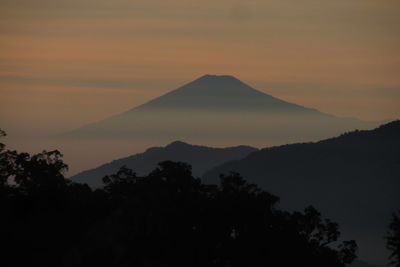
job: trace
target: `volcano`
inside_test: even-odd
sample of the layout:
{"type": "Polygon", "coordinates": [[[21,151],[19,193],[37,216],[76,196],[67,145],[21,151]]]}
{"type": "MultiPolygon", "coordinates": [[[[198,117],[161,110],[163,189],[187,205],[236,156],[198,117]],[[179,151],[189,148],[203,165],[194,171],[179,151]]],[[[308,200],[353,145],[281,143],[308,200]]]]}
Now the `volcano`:
{"type": "Polygon", "coordinates": [[[253,145],[268,145],[285,143],[297,141],[310,141],[330,137],[346,131],[362,128],[370,128],[372,124],[354,119],[336,117],[314,109],[287,102],[255,89],[234,77],[226,75],[205,75],[179,88],[139,106],[127,111],[63,134],[62,137],[77,139],[116,139],[133,138],[137,140],[144,139],[151,142],[153,140],[168,142],[175,140],[183,140],[187,142],[192,142],[222,145],[248,144],[253,145]]]}
{"type": "Polygon", "coordinates": [[[253,88],[232,76],[224,75],[220,76],[214,75],[204,75],[196,80],[168,93],[130,111],[143,110],[180,110],[213,111],[248,112],[252,111],[285,112],[294,112],[305,113],[303,112],[319,113],[318,111],[283,101],[253,88]]]}

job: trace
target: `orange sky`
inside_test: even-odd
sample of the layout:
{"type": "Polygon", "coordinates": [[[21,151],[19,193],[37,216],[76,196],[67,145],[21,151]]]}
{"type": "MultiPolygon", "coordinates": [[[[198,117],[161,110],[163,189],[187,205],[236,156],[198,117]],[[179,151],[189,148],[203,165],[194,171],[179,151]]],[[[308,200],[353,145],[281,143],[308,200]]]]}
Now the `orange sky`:
{"type": "Polygon", "coordinates": [[[230,1],[126,0],[0,0],[0,92],[1,96],[0,119],[1,127],[15,134],[27,131],[52,134],[79,126],[131,108],[205,74],[231,74],[256,88],[283,99],[340,116],[357,117],[366,120],[380,120],[400,118],[400,2],[396,0],[336,0],[274,0],[230,1]]]}

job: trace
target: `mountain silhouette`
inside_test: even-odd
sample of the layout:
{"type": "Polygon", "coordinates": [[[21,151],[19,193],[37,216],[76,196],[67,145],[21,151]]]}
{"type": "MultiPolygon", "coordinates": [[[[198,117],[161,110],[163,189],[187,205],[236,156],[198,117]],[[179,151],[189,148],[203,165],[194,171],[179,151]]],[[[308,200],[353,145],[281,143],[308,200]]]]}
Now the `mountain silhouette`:
{"type": "Polygon", "coordinates": [[[130,111],[142,111],[174,109],[195,110],[234,111],[238,110],[251,111],[290,112],[311,113],[322,115],[319,111],[283,101],[253,88],[232,76],[226,75],[216,76],[218,75],[205,75],[185,85],[162,96],[148,102],[143,105],[133,109],[130,111]]]}
{"type": "Polygon", "coordinates": [[[223,146],[228,146],[246,143],[255,146],[262,146],[292,142],[316,140],[333,136],[342,132],[358,128],[366,129],[372,127],[372,124],[354,119],[340,118],[298,105],[281,100],[251,87],[232,76],[205,75],[179,88],[139,106],[125,112],[62,134],[61,137],[76,139],[106,139],[115,140],[128,139],[145,140],[150,144],[156,141],[170,142],[174,140],[182,140],[186,142],[223,146]]]}
{"type": "Polygon", "coordinates": [[[94,188],[98,188],[103,186],[102,177],[115,173],[123,166],[133,169],[139,175],[143,175],[148,173],[156,167],[159,162],[166,160],[171,160],[189,163],[192,167],[193,174],[198,177],[202,175],[205,171],[230,160],[240,159],[257,150],[257,149],[247,146],[242,146],[223,148],[214,148],[187,144],[178,140],[164,147],[153,147],[142,153],[119,159],[90,170],[84,171],[70,178],[76,182],[85,183],[94,188]]]}
{"type": "Polygon", "coordinates": [[[384,239],[391,213],[400,208],[400,121],[394,121],[373,130],[367,131],[353,131],[337,137],[313,143],[301,143],[267,148],[254,152],[242,159],[225,163],[207,172],[203,177],[205,183],[217,183],[220,173],[238,172],[250,181],[273,193],[282,197],[281,205],[285,208],[292,209],[300,209],[310,204],[337,221],[341,226],[345,238],[355,238],[360,246],[360,256],[369,262],[383,264],[387,259],[388,253],[385,249],[384,239]]]}

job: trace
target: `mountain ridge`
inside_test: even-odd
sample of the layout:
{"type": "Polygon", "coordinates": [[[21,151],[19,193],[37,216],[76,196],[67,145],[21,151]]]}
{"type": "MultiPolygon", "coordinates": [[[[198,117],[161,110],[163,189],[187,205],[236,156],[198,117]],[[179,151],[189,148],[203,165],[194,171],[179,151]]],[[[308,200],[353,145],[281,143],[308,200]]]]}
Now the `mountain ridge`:
{"type": "Polygon", "coordinates": [[[309,205],[313,205],[328,217],[333,218],[341,225],[345,238],[352,238],[358,240],[360,244],[360,257],[370,262],[383,264],[387,258],[383,236],[385,236],[391,213],[400,208],[400,196],[397,191],[400,186],[400,121],[396,120],[371,130],[358,130],[345,133],[337,137],[316,142],[300,143],[265,148],[254,152],[242,159],[224,163],[205,173],[202,180],[206,183],[217,183],[221,173],[237,172],[244,176],[249,182],[257,184],[272,193],[282,197],[281,205],[285,208],[295,210],[301,209],[309,205]]]}
{"type": "Polygon", "coordinates": [[[106,175],[115,173],[120,167],[125,166],[134,170],[138,175],[142,175],[146,174],[156,167],[160,161],[168,160],[181,161],[186,162],[192,165],[192,169],[195,176],[201,176],[203,172],[228,160],[241,158],[258,149],[248,146],[240,146],[221,148],[215,148],[197,145],[191,145],[181,141],[175,141],[163,147],[154,147],[148,148],[145,152],[118,159],[101,165],[95,168],[78,173],[70,178],[74,182],[85,183],[94,188],[102,187],[102,178],[106,175]]]}

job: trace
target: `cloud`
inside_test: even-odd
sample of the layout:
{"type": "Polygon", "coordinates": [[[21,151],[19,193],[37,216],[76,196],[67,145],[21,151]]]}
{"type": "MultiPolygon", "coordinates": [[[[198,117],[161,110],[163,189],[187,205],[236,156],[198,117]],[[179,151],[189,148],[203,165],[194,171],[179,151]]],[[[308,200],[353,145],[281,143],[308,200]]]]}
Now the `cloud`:
{"type": "Polygon", "coordinates": [[[71,88],[71,87],[75,88],[79,87],[96,88],[100,89],[104,88],[113,89],[128,89],[137,90],[138,88],[149,89],[156,89],[158,90],[163,89],[164,85],[168,82],[164,79],[160,80],[154,79],[107,79],[108,78],[100,79],[84,79],[74,78],[52,77],[34,77],[22,76],[4,75],[0,75],[0,84],[14,84],[28,86],[57,86],[71,88]]]}

